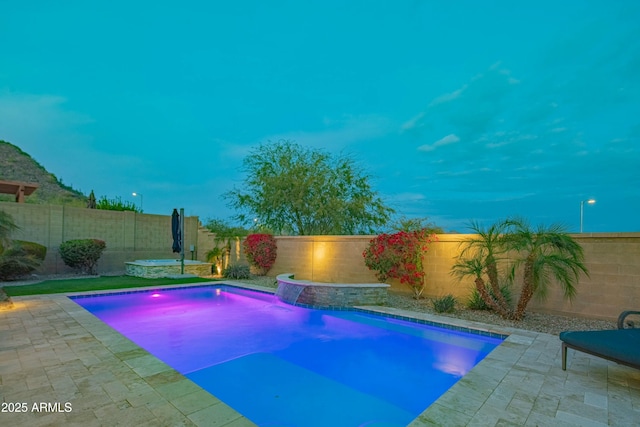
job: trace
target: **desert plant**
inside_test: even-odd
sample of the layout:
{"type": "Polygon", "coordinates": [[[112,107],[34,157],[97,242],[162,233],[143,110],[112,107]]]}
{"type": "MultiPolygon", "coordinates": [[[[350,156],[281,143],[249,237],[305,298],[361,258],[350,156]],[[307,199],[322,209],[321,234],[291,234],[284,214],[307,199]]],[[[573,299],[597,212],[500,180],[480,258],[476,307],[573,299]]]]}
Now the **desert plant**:
{"type": "Polygon", "coordinates": [[[225,268],[223,273],[223,277],[231,279],[246,279],[250,278],[250,269],[248,265],[244,264],[232,264],[225,268]]]}
{"type": "Polygon", "coordinates": [[[454,296],[450,294],[441,297],[432,299],[433,309],[438,313],[451,313],[455,311],[456,300],[454,296]]]}
{"type": "Polygon", "coordinates": [[[277,246],[275,238],[270,234],[249,234],[243,243],[244,252],[250,264],[255,267],[260,273],[262,275],[266,274],[275,262],[277,255],[277,246]]]}
{"type": "Polygon", "coordinates": [[[4,211],[0,211],[0,252],[1,254],[3,249],[10,241],[10,236],[12,232],[19,229],[14,220],[12,216],[4,211]]]}
{"type": "Polygon", "coordinates": [[[14,252],[10,249],[8,249],[0,257],[0,280],[12,280],[26,275],[30,273],[40,266],[41,262],[33,257],[26,256],[21,252],[14,252]]]}
{"type": "Polygon", "coordinates": [[[41,263],[45,259],[47,251],[47,247],[43,245],[34,242],[18,240],[13,240],[11,245],[16,247],[27,256],[30,256],[40,261],[41,263]]]}
{"type": "Polygon", "coordinates": [[[484,302],[504,318],[519,320],[523,318],[528,304],[533,296],[544,298],[553,277],[563,288],[565,297],[571,299],[576,293],[575,285],[581,273],[589,275],[585,266],[582,247],[558,225],[548,227],[540,226],[533,230],[525,220],[517,218],[511,218],[499,222],[487,229],[483,229],[476,224],[472,227],[479,237],[467,241],[456,263],[452,268],[452,274],[461,279],[467,276],[474,277],[475,288],[484,302]],[[498,281],[498,263],[506,260],[506,253],[511,254],[508,280],[513,282],[517,268],[523,266],[523,281],[519,300],[514,310],[510,305],[501,291],[498,281]]]}
{"type": "Polygon", "coordinates": [[[436,239],[435,235],[431,234],[429,230],[423,229],[409,232],[403,231],[392,234],[382,234],[371,240],[363,253],[365,264],[369,269],[374,271],[379,281],[383,282],[390,278],[398,278],[402,284],[406,284],[411,288],[416,299],[420,298],[424,290],[424,275],[422,259],[428,247],[428,243],[436,239]]]}
{"type": "Polygon", "coordinates": [[[516,270],[519,266],[523,266],[523,273],[522,290],[513,315],[513,319],[520,320],[524,316],[527,306],[533,296],[544,299],[553,278],[562,287],[565,298],[570,299],[575,296],[576,290],[575,286],[581,273],[588,275],[588,271],[584,263],[584,255],[582,247],[571,237],[561,225],[541,226],[533,228],[522,218],[513,218],[504,221],[512,230],[505,242],[507,249],[518,252],[518,257],[511,269],[511,278],[515,275],[516,270]]]}
{"type": "MultiPolygon", "coordinates": [[[[467,301],[466,305],[469,309],[476,310],[492,310],[483,299],[477,289],[473,288],[471,295],[467,301]]],[[[512,298],[511,287],[507,285],[500,286],[500,291],[505,299],[510,307],[512,303],[512,298]]],[[[493,298],[493,291],[488,287],[487,291],[493,298]]]]}
{"type": "Polygon", "coordinates": [[[73,268],[79,269],[83,272],[90,274],[95,274],[95,267],[98,261],[106,247],[105,241],[96,239],[80,239],[76,240],[70,240],[62,243],[59,248],[59,252],[65,264],[73,268]]]}
{"type": "Polygon", "coordinates": [[[216,247],[212,249],[211,257],[215,258],[219,257],[220,266],[223,271],[231,262],[232,244],[239,246],[241,238],[247,235],[248,231],[242,227],[229,225],[226,221],[219,219],[209,219],[205,225],[205,227],[211,232],[215,234],[215,238],[214,242],[216,247]],[[219,248],[221,253],[219,256],[217,250],[219,248]]]}
{"type": "Polygon", "coordinates": [[[206,261],[212,263],[212,274],[220,274],[222,270],[224,252],[223,248],[218,247],[214,247],[206,253],[205,258],[206,256],[206,261]]]}
{"type": "Polygon", "coordinates": [[[453,268],[453,274],[460,278],[469,275],[476,277],[475,283],[477,292],[489,307],[505,318],[511,317],[511,309],[500,290],[498,264],[502,259],[507,249],[504,243],[505,236],[508,226],[504,220],[485,228],[481,227],[477,222],[472,222],[470,227],[477,237],[471,238],[461,244],[462,248],[457,261],[453,268]],[[482,278],[485,274],[488,279],[488,283],[482,278]]]}

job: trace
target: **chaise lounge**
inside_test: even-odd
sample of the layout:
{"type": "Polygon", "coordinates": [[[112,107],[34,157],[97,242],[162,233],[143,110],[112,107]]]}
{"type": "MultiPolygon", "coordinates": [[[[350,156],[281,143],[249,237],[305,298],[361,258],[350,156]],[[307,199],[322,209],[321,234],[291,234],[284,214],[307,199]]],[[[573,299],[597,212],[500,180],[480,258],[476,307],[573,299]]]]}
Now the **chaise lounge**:
{"type": "Polygon", "coordinates": [[[566,371],[567,350],[569,348],[589,354],[621,364],[635,368],[640,370],[640,325],[636,325],[631,321],[624,322],[629,315],[640,315],[640,311],[624,311],[619,315],[617,325],[618,329],[614,330],[584,331],[565,331],[560,333],[559,337],[562,342],[562,369],[566,371]]]}

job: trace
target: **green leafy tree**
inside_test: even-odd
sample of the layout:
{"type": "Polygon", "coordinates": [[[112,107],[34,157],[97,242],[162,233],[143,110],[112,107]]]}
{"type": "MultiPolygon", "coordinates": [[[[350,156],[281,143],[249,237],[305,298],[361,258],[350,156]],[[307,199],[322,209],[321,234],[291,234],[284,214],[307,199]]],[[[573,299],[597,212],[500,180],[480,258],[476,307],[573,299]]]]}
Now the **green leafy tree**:
{"type": "Polygon", "coordinates": [[[349,157],[343,156],[334,157],[323,151],[303,147],[291,141],[283,140],[261,145],[244,159],[243,168],[247,175],[241,189],[235,189],[223,195],[238,213],[237,218],[245,224],[256,220],[265,227],[272,230],[277,234],[317,235],[338,234],[373,234],[376,228],[385,225],[393,212],[371,188],[368,176],[363,173],[349,157]]]}

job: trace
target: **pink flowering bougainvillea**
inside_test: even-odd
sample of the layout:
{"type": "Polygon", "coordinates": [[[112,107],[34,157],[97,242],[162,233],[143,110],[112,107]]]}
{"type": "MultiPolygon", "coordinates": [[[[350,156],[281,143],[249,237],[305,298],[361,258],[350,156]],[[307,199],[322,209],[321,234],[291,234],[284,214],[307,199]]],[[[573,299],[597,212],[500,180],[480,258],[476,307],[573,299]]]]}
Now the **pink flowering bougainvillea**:
{"type": "Polygon", "coordinates": [[[437,238],[434,234],[429,234],[426,230],[402,231],[392,234],[381,234],[370,241],[368,247],[364,250],[363,255],[367,267],[376,272],[376,276],[382,283],[390,278],[399,279],[401,283],[406,284],[412,289],[416,298],[420,297],[424,289],[424,274],[422,259],[428,248],[428,244],[437,238]]]}
{"type": "Polygon", "coordinates": [[[277,247],[275,238],[270,234],[249,234],[243,243],[244,251],[249,263],[258,269],[261,270],[262,274],[266,274],[275,262],[277,254],[277,247]]]}

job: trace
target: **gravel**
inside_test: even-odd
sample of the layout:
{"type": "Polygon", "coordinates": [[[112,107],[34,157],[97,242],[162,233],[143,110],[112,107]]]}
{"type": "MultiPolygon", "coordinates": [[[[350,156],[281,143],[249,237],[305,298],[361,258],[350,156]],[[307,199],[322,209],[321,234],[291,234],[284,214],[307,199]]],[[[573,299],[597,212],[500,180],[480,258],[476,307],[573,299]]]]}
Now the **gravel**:
{"type": "Polygon", "coordinates": [[[500,326],[528,330],[556,335],[563,331],[570,330],[593,330],[616,329],[616,322],[603,320],[562,316],[531,312],[527,312],[521,321],[506,320],[491,311],[473,310],[459,305],[453,313],[436,313],[430,299],[415,300],[412,296],[394,292],[389,292],[388,305],[392,307],[442,316],[480,322],[500,326]]]}

